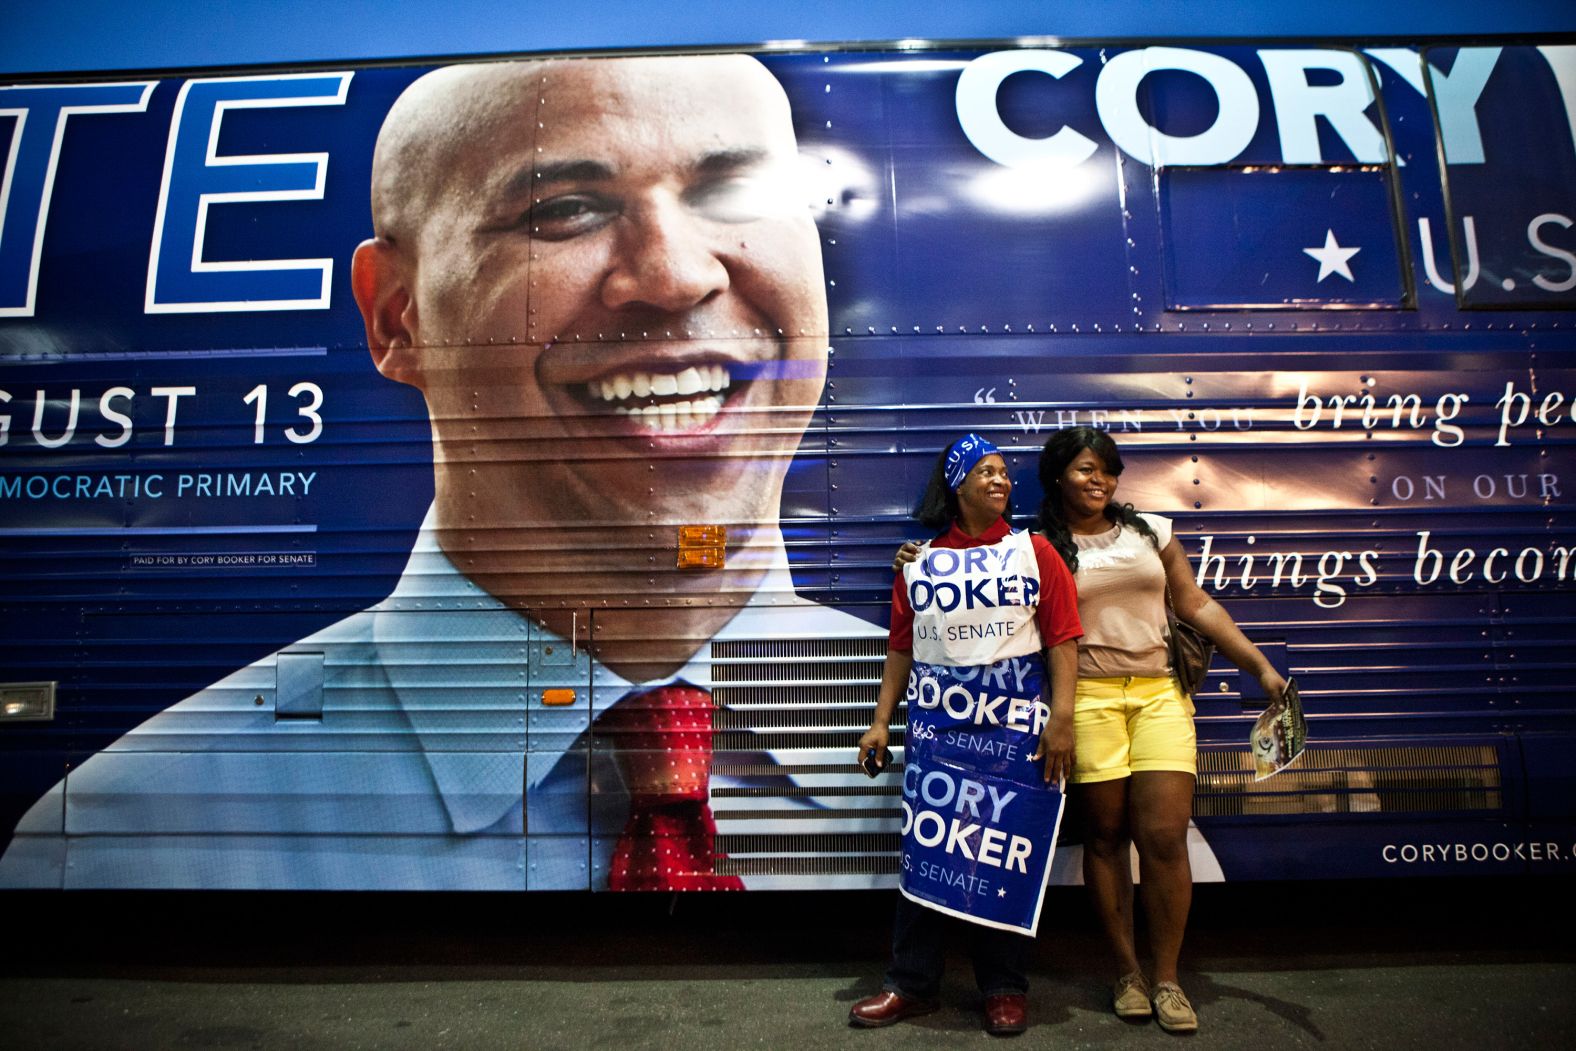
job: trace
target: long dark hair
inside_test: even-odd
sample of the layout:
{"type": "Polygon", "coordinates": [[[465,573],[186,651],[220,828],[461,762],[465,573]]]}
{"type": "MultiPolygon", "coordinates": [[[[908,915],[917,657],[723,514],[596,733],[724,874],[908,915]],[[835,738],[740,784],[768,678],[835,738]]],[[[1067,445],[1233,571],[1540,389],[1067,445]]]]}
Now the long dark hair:
{"type": "MultiPolygon", "coordinates": [[[[1078,551],[1067,522],[1059,490],[1060,479],[1070,463],[1086,449],[1094,453],[1112,476],[1119,476],[1125,468],[1116,444],[1106,431],[1088,427],[1076,427],[1058,431],[1046,441],[1039,458],[1038,472],[1043,494],[1039,515],[1039,526],[1072,571],[1078,568],[1078,551]]],[[[1119,503],[1113,500],[1105,507],[1104,516],[1114,524],[1132,528],[1147,539],[1158,551],[1159,541],[1153,530],[1129,503],[1119,503]]]]}
{"type": "Polygon", "coordinates": [[[948,486],[946,478],[946,463],[951,444],[941,450],[919,502],[914,511],[914,516],[920,523],[939,532],[948,528],[958,517],[960,510],[955,491],[948,486]]]}

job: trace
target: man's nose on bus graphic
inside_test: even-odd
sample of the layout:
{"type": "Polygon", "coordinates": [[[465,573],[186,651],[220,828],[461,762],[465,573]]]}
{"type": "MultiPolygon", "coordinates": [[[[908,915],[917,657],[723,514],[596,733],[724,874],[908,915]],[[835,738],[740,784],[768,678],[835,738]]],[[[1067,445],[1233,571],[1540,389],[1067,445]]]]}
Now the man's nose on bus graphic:
{"type": "Polygon", "coordinates": [[[614,261],[601,285],[602,303],[611,310],[652,310],[679,316],[729,291],[730,273],[715,243],[716,237],[670,192],[662,192],[632,209],[622,217],[615,238],[614,261]]]}

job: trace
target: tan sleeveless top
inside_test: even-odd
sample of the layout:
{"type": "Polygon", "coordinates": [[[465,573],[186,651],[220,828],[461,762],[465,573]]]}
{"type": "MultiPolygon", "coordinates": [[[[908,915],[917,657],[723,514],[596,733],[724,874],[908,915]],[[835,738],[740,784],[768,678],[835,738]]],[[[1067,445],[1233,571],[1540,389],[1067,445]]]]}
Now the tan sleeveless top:
{"type": "MultiPolygon", "coordinates": [[[[1134,529],[1114,525],[1108,532],[1090,536],[1072,535],[1080,563],[1074,577],[1078,594],[1078,609],[1084,632],[1078,648],[1078,677],[1163,676],[1170,674],[1166,633],[1165,574],[1156,546],[1134,529]]],[[[1172,540],[1172,525],[1169,519],[1140,512],[1140,516],[1154,531],[1161,550],[1172,540]]]]}

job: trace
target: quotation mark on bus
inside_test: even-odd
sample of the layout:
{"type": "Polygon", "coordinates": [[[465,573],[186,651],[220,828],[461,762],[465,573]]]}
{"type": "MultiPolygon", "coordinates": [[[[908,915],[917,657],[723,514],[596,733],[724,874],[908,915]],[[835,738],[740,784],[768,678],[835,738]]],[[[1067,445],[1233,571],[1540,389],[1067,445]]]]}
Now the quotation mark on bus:
{"type": "Polygon", "coordinates": [[[996,388],[993,387],[988,389],[982,387],[976,391],[974,395],[974,402],[977,404],[994,404],[996,401],[995,394],[996,388]]]}

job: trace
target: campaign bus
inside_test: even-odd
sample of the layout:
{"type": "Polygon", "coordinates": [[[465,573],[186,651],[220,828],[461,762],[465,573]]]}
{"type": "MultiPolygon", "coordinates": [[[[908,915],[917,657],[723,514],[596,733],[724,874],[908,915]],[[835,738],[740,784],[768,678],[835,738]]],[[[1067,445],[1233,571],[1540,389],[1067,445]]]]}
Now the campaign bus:
{"type": "MultiPolygon", "coordinates": [[[[899,869],[904,709],[893,719],[894,768],[870,779],[854,762],[881,676],[896,548],[926,534],[910,515],[940,451],[969,431],[1004,451],[1016,524],[1033,528],[1042,443],[1068,426],[1107,430],[1126,462],[1118,499],[1170,518],[1199,581],[1302,693],[1309,742],[1290,768],[1256,781],[1248,733],[1266,698],[1218,655],[1195,698],[1199,769],[1189,850],[1199,880],[1570,872],[1576,861],[1576,631],[1576,39],[1062,42],[547,55],[22,79],[0,88],[0,618],[0,886],[53,888],[666,890],[890,887],[899,869]]],[[[1049,880],[1078,881],[1078,829],[1067,821],[1049,880]]]]}

